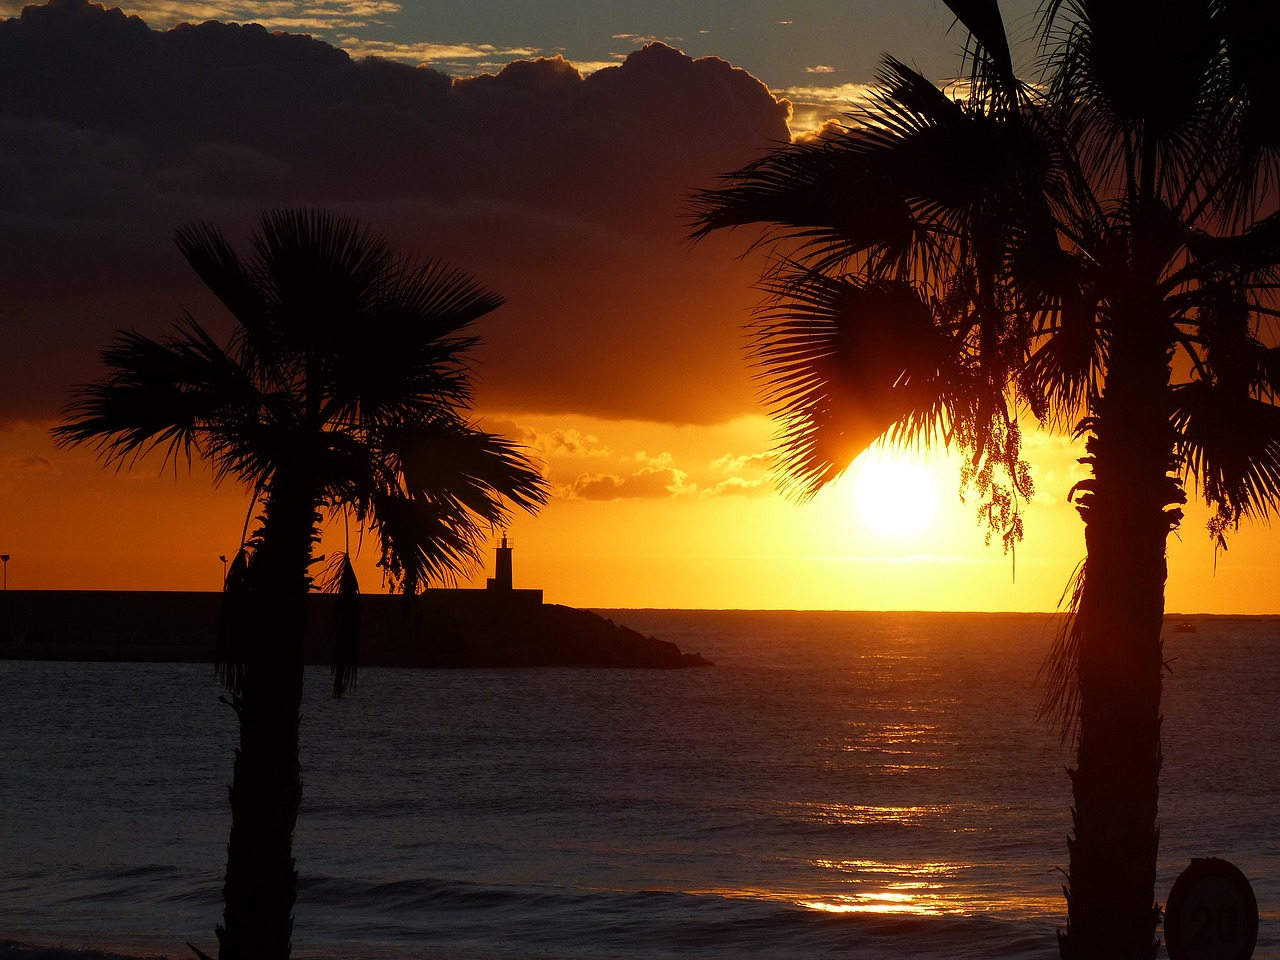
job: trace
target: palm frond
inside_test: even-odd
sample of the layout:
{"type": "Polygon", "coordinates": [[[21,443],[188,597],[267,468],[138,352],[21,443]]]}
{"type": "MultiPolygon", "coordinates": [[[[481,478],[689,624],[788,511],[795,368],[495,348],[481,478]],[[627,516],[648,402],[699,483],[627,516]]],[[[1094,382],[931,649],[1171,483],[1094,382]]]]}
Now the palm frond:
{"type": "Polygon", "coordinates": [[[906,282],[879,281],[868,283],[851,277],[835,278],[794,265],[791,271],[775,275],[763,285],[774,301],[760,310],[752,326],[751,358],[758,367],[764,401],[780,424],[779,452],[784,471],[796,495],[805,500],[842,473],[857,455],[897,424],[907,425],[913,436],[926,439],[947,424],[954,392],[961,377],[958,360],[964,342],[936,325],[931,310],[918,291],[906,282]]]}
{"type": "Polygon", "coordinates": [[[387,453],[398,461],[404,488],[410,496],[437,502],[448,502],[473,514],[488,525],[501,526],[508,518],[508,504],[523,509],[531,509],[545,502],[549,488],[536,465],[512,442],[461,423],[436,419],[423,423],[407,424],[382,438],[387,453]]]}
{"type": "Polygon", "coordinates": [[[370,435],[371,453],[351,458],[352,465],[367,464],[368,472],[353,474],[335,497],[350,506],[358,519],[376,532],[382,553],[380,563],[391,586],[410,594],[434,582],[450,584],[471,571],[482,559],[478,548],[492,531],[508,524],[513,508],[534,512],[548,497],[549,487],[535,463],[514,443],[476,429],[461,420],[439,416],[429,421],[406,421],[370,435]]]}
{"type": "Polygon", "coordinates": [[[480,544],[492,528],[478,522],[475,516],[446,501],[433,501],[407,496],[398,491],[378,491],[372,498],[373,524],[377,532],[381,550],[380,565],[389,586],[406,594],[414,594],[434,582],[448,586],[478,567],[482,560],[480,544]]]}
{"type": "Polygon", "coordinates": [[[1017,290],[1027,310],[1039,319],[1026,362],[1019,376],[1020,386],[1041,419],[1058,428],[1078,421],[1088,401],[1098,395],[1106,364],[1106,336],[1100,320],[1100,306],[1096,284],[1091,279],[1088,261],[1061,248],[1055,241],[1047,244],[1019,243],[1010,248],[1009,270],[1017,279],[1017,290]]]}
{"type": "MultiPolygon", "coordinates": [[[[343,305],[357,301],[375,292],[394,264],[394,255],[387,242],[356,220],[313,208],[273,208],[260,217],[258,230],[251,238],[250,243],[255,255],[253,263],[258,279],[274,292],[280,303],[318,307],[324,296],[337,296],[343,305]]],[[[298,320],[309,311],[300,309],[298,320]]]]}
{"type": "Polygon", "coordinates": [[[193,452],[208,441],[209,427],[225,408],[230,395],[238,394],[239,373],[236,366],[190,318],[180,323],[175,333],[158,341],[133,331],[121,331],[102,353],[102,362],[113,371],[107,378],[78,388],[62,422],[51,431],[59,447],[91,443],[105,462],[119,465],[161,449],[165,465],[180,457],[190,462],[193,452]]]}
{"type": "Polygon", "coordinates": [[[970,81],[978,98],[999,101],[1002,110],[1011,108],[1016,102],[1022,88],[1015,73],[1007,35],[997,0],[946,0],[947,5],[969,33],[965,56],[971,63],[970,81]]]}
{"type": "Polygon", "coordinates": [[[1168,3],[1161,0],[1140,0],[1124,3],[1052,3],[1050,7],[1056,15],[1066,6],[1070,20],[1054,71],[1062,102],[1085,100],[1101,107],[1114,124],[1127,130],[1142,129],[1145,134],[1167,142],[1177,137],[1187,123],[1198,121],[1202,83],[1215,58],[1217,43],[1208,3],[1168,3]]]}
{"type": "Polygon", "coordinates": [[[1258,220],[1239,234],[1217,235],[1198,233],[1186,242],[1192,260],[1189,270],[1191,276],[1202,280],[1225,273],[1274,281],[1276,268],[1280,266],[1280,211],[1258,220]]]}
{"type": "Polygon", "coordinates": [[[369,425],[435,416],[438,408],[467,409],[472,401],[471,375],[465,359],[479,339],[458,333],[504,302],[466,273],[443,264],[400,262],[389,272],[369,309],[359,337],[349,338],[345,348],[333,354],[329,371],[325,418],[358,420],[369,425]]]}
{"type": "Polygon", "coordinates": [[[1236,385],[1196,380],[1175,389],[1172,422],[1178,435],[1177,450],[1186,475],[1193,481],[1206,502],[1218,511],[1210,526],[1210,533],[1219,537],[1242,518],[1267,519],[1280,505],[1280,408],[1241,391],[1236,385]]]}
{"type": "Polygon", "coordinates": [[[215,668],[224,688],[235,696],[239,696],[243,689],[246,665],[246,652],[243,642],[261,613],[255,605],[260,602],[251,588],[249,567],[252,559],[251,545],[238,550],[229,567],[224,584],[224,592],[218,627],[218,640],[215,655],[215,668]]]}
{"type": "Polygon", "coordinates": [[[864,255],[879,263],[907,265],[913,243],[923,240],[905,197],[883,174],[882,165],[874,158],[878,146],[862,128],[832,135],[817,142],[791,144],[724,178],[721,188],[699,192],[692,197],[692,239],[699,239],[716,230],[747,225],[769,225],[766,233],[753,246],[772,238],[796,241],[798,252],[820,269],[864,255]]]}
{"type": "Polygon", "coordinates": [[[337,700],[356,687],[361,629],[361,610],[359,585],[349,553],[340,551],[332,556],[320,585],[321,592],[337,594],[337,603],[333,622],[330,627],[332,650],[331,670],[333,682],[331,695],[337,700]]]}
{"type": "Polygon", "coordinates": [[[266,384],[286,379],[288,375],[277,367],[281,362],[278,332],[273,324],[268,301],[253,265],[245,263],[230,245],[216,225],[201,222],[185,225],[175,233],[175,243],[190,266],[230,312],[238,324],[227,351],[257,383],[266,384]]]}
{"type": "Polygon", "coordinates": [[[1280,6],[1261,0],[1221,0],[1214,4],[1214,22],[1222,39],[1223,79],[1216,99],[1221,116],[1219,136],[1215,137],[1215,155],[1222,159],[1218,170],[1225,223],[1246,221],[1263,199],[1280,187],[1280,92],[1275,81],[1275,36],[1280,35],[1280,6]]]}
{"type": "Polygon", "coordinates": [[[421,263],[405,259],[388,273],[394,282],[385,285],[379,305],[379,311],[414,319],[434,339],[453,334],[504,304],[502,296],[486,288],[472,276],[450,265],[436,261],[421,263]]]}
{"type": "MultiPolygon", "coordinates": [[[[305,356],[308,363],[323,367],[328,359],[340,353],[351,340],[352,326],[360,327],[371,307],[376,303],[388,272],[394,269],[394,255],[386,241],[355,220],[316,209],[277,209],[264,212],[250,242],[254,255],[251,264],[255,284],[264,299],[272,338],[272,354],[280,365],[294,367],[293,376],[302,375],[297,366],[305,356]]],[[[322,369],[309,371],[311,376],[324,373],[322,369]]]]}
{"type": "Polygon", "coordinates": [[[1063,192],[1055,183],[1063,178],[1052,144],[1035,123],[1012,122],[1008,114],[990,114],[991,104],[955,101],[926,78],[893,58],[884,58],[868,107],[853,116],[857,126],[814,141],[785,146],[726,178],[723,187],[694,195],[694,239],[718,229],[754,224],[766,227],[758,243],[777,240],[794,242],[789,256],[818,271],[864,270],[868,276],[911,275],[932,283],[959,266],[964,244],[980,237],[988,248],[1005,238],[994,226],[1003,220],[1023,224],[1047,218],[1045,191],[1063,192]],[[959,162],[939,163],[939,157],[964,158],[959,162]]]}
{"type": "Polygon", "coordinates": [[[1087,577],[1087,561],[1080,561],[1059,600],[1059,608],[1066,607],[1059,615],[1059,623],[1051,649],[1040,669],[1036,680],[1045,688],[1038,711],[1038,720],[1048,720],[1059,732],[1061,742],[1066,743],[1074,734],[1079,717],[1079,684],[1078,667],[1084,625],[1079,622],[1078,615],[1087,577]]]}
{"type": "Polygon", "coordinates": [[[254,278],[217,226],[204,222],[199,222],[180,227],[175,233],[175,244],[193,270],[241,324],[250,327],[261,326],[263,303],[254,278]]]}

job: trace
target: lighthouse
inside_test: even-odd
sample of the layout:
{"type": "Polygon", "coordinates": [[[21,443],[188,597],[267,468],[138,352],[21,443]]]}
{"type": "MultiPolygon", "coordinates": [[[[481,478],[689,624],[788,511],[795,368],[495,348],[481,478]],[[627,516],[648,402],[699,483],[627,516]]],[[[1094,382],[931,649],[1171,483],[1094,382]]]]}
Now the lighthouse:
{"type": "Polygon", "coordinates": [[[499,544],[495,549],[496,554],[495,563],[495,575],[487,580],[487,589],[493,591],[511,591],[513,587],[513,575],[512,556],[513,548],[507,536],[504,534],[499,544]]]}

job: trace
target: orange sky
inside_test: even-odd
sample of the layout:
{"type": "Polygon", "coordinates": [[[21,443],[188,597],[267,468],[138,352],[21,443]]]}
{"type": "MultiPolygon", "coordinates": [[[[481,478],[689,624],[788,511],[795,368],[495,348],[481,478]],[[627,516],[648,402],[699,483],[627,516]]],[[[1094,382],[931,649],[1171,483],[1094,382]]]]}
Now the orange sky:
{"type": "MultiPolygon", "coordinates": [[[[157,462],[116,474],[100,471],[89,451],[56,451],[46,435],[75,384],[100,375],[97,352],[121,326],[160,336],[185,309],[223,336],[230,326],[172,247],[173,230],[196,219],[213,220],[240,246],[261,209],[277,204],[320,205],[360,218],[408,254],[450,260],[505,296],[507,304],[478,324],[485,341],[475,354],[479,409],[488,428],[528,442],[545,461],[558,494],[538,518],[514,523],[516,585],[543,588],[549,601],[584,606],[746,608],[1053,610],[1083,551],[1081,525],[1064,497],[1081,470],[1064,442],[1027,431],[1026,450],[1038,483],[1016,562],[983,542],[971,507],[957,503],[955,464],[931,465],[939,509],[933,521],[908,537],[869,530],[845,481],[802,507],[784,499],[763,476],[772,429],[755,402],[742,347],[762,258],[742,255],[752,238],[744,231],[688,245],[687,198],[790,136],[791,102],[741,66],[619,33],[613,66],[546,57],[459,84],[431,68],[357,62],[330,45],[215,23],[161,32],[89,4],[62,3],[0,22],[0,113],[11,144],[0,186],[0,311],[4,348],[0,400],[0,543],[11,588],[214,589],[245,521],[245,494],[234,486],[215,491],[202,470],[160,477],[157,462]],[[218,97],[191,97],[193,83],[218,89],[218,97]]],[[[1280,614],[1273,533],[1242,529],[1218,563],[1194,508],[1170,549],[1169,610],[1280,614]]],[[[806,124],[871,74],[815,65],[806,124]]],[[[901,55],[910,56],[913,32],[943,36],[936,15],[902,25],[901,55]]],[[[366,570],[364,588],[377,589],[377,572],[366,570]]]]}
{"type": "MultiPolygon", "coordinates": [[[[803,506],[782,498],[750,455],[765,450],[771,425],[755,414],[722,425],[678,428],[656,423],[528,416],[493,418],[520,424],[542,449],[558,494],[538,518],[521,517],[513,525],[516,586],[544,588],[547,601],[597,607],[900,609],[1051,611],[1083,552],[1080,522],[1063,497],[1081,470],[1063,440],[1029,433],[1025,444],[1037,476],[1037,498],[1026,510],[1027,534],[1014,562],[997,546],[985,547],[971,507],[957,502],[955,463],[939,457],[924,471],[936,490],[937,516],[918,533],[889,535],[871,529],[858,508],[856,485],[847,478],[803,506]],[[636,496],[592,500],[604,483],[636,496]]],[[[235,550],[247,507],[243,492],[234,486],[215,490],[203,471],[158,476],[158,464],[144,464],[118,474],[102,472],[86,451],[55,451],[37,425],[22,425],[4,434],[5,447],[37,451],[25,464],[6,459],[0,478],[6,521],[0,551],[10,553],[9,584],[11,588],[217,589],[222,571],[217,556],[235,550]]],[[[1204,509],[1193,508],[1179,538],[1170,542],[1169,611],[1277,614],[1275,535],[1266,529],[1241,529],[1218,561],[1203,529],[1204,509]]],[[[369,548],[362,564],[363,589],[378,589],[369,548]]],[[[341,533],[333,529],[328,544],[342,546],[341,533]]],[[[483,585],[483,569],[471,583],[483,585]]]]}

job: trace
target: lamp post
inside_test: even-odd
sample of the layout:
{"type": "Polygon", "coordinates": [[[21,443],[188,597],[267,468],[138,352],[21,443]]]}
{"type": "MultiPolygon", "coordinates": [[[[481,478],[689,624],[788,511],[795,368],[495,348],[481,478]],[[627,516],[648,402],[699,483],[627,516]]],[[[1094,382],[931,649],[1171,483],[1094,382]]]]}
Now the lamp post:
{"type": "Polygon", "coordinates": [[[3,571],[2,578],[3,585],[0,589],[7,591],[7,564],[11,556],[7,554],[0,554],[0,563],[3,571]]]}
{"type": "Polygon", "coordinates": [[[228,561],[226,555],[219,555],[218,559],[222,562],[223,568],[223,588],[225,589],[227,573],[227,565],[228,561]]]}

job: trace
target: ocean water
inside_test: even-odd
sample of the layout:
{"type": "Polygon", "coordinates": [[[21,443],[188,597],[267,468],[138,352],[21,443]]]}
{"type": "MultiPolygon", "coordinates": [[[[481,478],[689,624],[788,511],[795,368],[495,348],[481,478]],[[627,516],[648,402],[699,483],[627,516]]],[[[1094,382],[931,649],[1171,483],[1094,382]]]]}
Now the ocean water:
{"type": "MultiPolygon", "coordinates": [[[[357,694],[338,703],[327,698],[325,671],[309,674],[302,732],[304,797],[294,846],[301,880],[293,944],[297,958],[584,960],[1054,957],[1069,821],[1068,747],[1034,717],[1041,692],[1035,681],[1054,627],[1042,616],[780,612],[607,611],[614,619],[716,660],[715,669],[668,672],[580,670],[362,671],[357,694]]],[[[186,940],[213,953],[228,821],[226,791],[237,728],[204,666],[0,662],[0,939],[187,957],[186,940]]],[[[1256,958],[1280,959],[1280,620],[1204,617],[1195,634],[1168,633],[1159,899],[1193,856],[1233,860],[1252,881],[1262,916],[1256,958]]]]}

